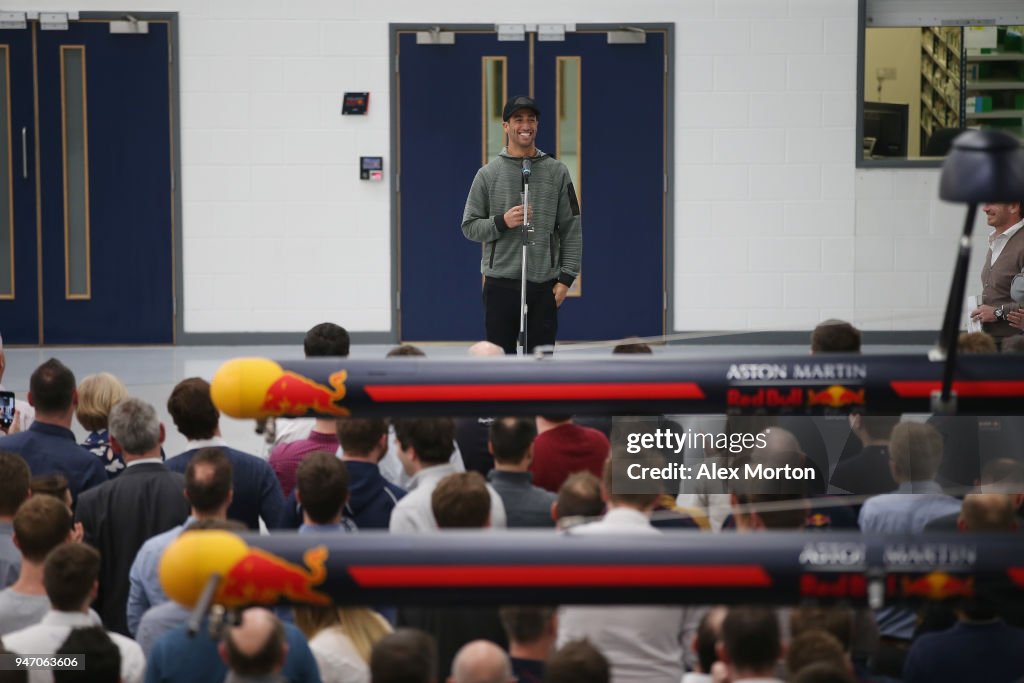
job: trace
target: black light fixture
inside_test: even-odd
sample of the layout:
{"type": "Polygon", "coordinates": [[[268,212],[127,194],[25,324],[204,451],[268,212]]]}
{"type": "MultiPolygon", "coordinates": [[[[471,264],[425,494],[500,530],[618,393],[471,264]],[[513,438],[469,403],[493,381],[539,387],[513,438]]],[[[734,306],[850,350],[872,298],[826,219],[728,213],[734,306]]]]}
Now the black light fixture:
{"type": "Polygon", "coordinates": [[[959,323],[961,317],[971,248],[970,241],[979,203],[1020,201],[1024,195],[1024,149],[1017,138],[1009,134],[993,130],[969,130],[956,137],[942,167],[939,192],[940,198],[947,201],[967,203],[968,210],[959,244],[957,259],[942,329],[937,347],[931,354],[932,359],[946,361],[940,395],[933,397],[933,410],[938,413],[952,414],[956,412],[955,398],[951,391],[956,358],[959,323]]]}

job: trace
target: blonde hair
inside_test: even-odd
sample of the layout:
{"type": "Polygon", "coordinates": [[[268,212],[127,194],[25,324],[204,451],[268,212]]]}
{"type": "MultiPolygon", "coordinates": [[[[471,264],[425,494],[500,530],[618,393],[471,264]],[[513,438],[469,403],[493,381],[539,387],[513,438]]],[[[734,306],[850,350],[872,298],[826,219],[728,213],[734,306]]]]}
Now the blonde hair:
{"type": "Polygon", "coordinates": [[[304,606],[294,606],[295,624],[309,640],[322,630],[336,628],[349,638],[361,658],[368,663],[374,644],[393,630],[389,623],[377,612],[365,607],[304,606]]]}
{"type": "Polygon", "coordinates": [[[86,376],[78,386],[78,403],[76,415],[83,428],[91,432],[106,429],[108,425],[108,417],[113,406],[128,396],[128,391],[124,384],[115,376],[106,372],[86,376]]]}

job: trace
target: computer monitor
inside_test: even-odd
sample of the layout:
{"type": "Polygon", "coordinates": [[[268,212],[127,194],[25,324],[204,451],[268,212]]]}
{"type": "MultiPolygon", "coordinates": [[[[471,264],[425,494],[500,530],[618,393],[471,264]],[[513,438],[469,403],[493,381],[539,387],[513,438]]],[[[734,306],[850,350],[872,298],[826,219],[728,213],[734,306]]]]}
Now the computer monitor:
{"type": "Polygon", "coordinates": [[[863,138],[873,138],[875,141],[871,155],[877,157],[907,157],[907,150],[909,111],[909,104],[904,104],[873,102],[863,102],[863,138]]]}

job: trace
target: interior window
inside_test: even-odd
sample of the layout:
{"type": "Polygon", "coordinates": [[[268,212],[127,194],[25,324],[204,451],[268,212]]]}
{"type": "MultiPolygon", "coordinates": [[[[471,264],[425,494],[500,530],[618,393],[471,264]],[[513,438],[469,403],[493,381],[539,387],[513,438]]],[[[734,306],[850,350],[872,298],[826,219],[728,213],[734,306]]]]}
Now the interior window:
{"type": "Polygon", "coordinates": [[[1000,129],[1024,139],[1024,25],[976,26],[870,27],[865,29],[863,99],[861,110],[861,160],[890,160],[941,159],[946,154],[953,139],[965,129],[1000,129]]]}

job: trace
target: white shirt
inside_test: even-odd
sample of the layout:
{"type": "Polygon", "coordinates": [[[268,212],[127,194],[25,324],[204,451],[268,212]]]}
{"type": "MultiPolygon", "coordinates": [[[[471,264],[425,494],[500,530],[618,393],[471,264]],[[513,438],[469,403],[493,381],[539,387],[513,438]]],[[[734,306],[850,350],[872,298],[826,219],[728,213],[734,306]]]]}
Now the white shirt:
{"type": "MultiPolygon", "coordinates": [[[[386,453],[379,462],[378,466],[383,477],[389,482],[405,490],[409,490],[412,478],[406,473],[397,453],[397,441],[393,427],[389,427],[388,438],[388,448],[386,453]]],[[[454,467],[454,472],[465,472],[463,460],[457,442],[448,463],[454,467]]],[[[343,450],[339,445],[338,452],[340,458],[343,454],[343,450]]]]}
{"type": "Polygon", "coordinates": [[[695,672],[689,672],[683,675],[682,683],[713,683],[712,675],[695,672]]]}
{"type": "MultiPolygon", "coordinates": [[[[681,607],[627,606],[575,607],[559,608],[557,648],[571,641],[586,638],[607,657],[612,669],[612,680],[616,683],[680,683],[684,672],[684,656],[683,635],[692,616],[681,607]]],[[[608,511],[602,520],[572,528],[569,533],[573,535],[656,535],[662,532],[651,526],[648,516],[641,512],[627,507],[615,507],[608,511]]]]}
{"type": "MultiPolygon", "coordinates": [[[[73,628],[103,626],[95,614],[50,610],[39,623],[4,636],[1,643],[10,651],[19,654],[38,654],[47,655],[54,654],[65,641],[73,628]]],[[[134,641],[120,634],[108,631],[109,636],[121,652],[121,674],[123,683],[142,683],[145,675],[145,660],[141,647],[134,641]]],[[[53,677],[51,670],[30,670],[29,675],[29,683],[52,683],[53,677]]]]}
{"type": "Polygon", "coordinates": [[[991,255],[990,266],[994,264],[1009,240],[1024,224],[1024,220],[1018,222],[1000,234],[994,229],[989,233],[989,240],[991,251],[991,255]]]}
{"type": "MultiPolygon", "coordinates": [[[[389,530],[396,533],[437,531],[438,527],[432,511],[431,497],[434,489],[444,477],[457,472],[454,466],[450,464],[432,466],[419,471],[411,478],[406,496],[399,500],[393,511],[390,519],[389,530]]],[[[507,526],[505,509],[499,494],[488,484],[487,486],[491,499],[491,528],[503,528],[507,526]]]]}
{"type": "Polygon", "coordinates": [[[321,675],[322,683],[369,683],[369,670],[366,662],[362,659],[349,638],[337,626],[319,631],[309,642],[309,646],[315,658],[321,675]]]}

